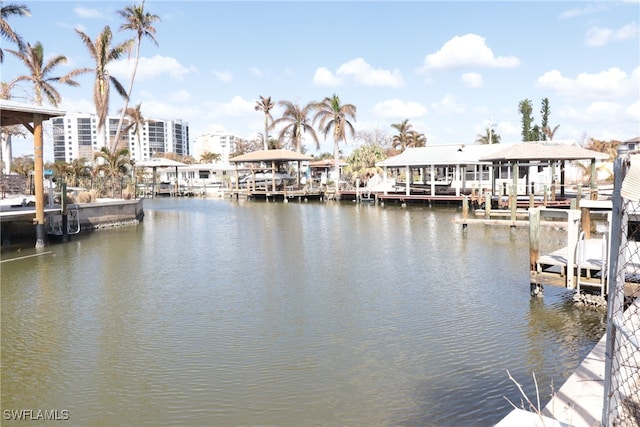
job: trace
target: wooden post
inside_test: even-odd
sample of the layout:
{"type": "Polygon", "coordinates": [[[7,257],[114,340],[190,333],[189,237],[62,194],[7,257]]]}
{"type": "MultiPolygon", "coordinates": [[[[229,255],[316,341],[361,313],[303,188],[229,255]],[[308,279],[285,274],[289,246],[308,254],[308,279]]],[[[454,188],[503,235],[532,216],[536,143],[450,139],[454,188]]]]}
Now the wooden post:
{"type": "Polygon", "coordinates": [[[543,204],[545,206],[547,206],[548,198],[548,188],[546,184],[544,187],[543,204]]]}
{"type": "Polygon", "coordinates": [[[45,244],[45,231],[44,198],[43,153],[43,130],[42,123],[43,119],[41,114],[34,114],[34,124],[33,128],[34,144],[34,173],[35,187],[36,209],[36,239],[35,248],[43,248],[45,244]]]}
{"type": "Polygon", "coordinates": [[[536,208],[529,208],[529,244],[530,266],[530,292],[532,296],[541,295],[543,290],[541,285],[537,283],[536,277],[538,272],[537,269],[537,264],[540,254],[540,209],[536,208]]]}
{"type": "Polygon", "coordinates": [[[62,225],[62,239],[65,243],[69,240],[68,225],[67,190],[67,184],[64,180],[61,185],[61,203],[62,225]]]}
{"type": "Polygon", "coordinates": [[[596,185],[596,178],[597,180],[596,173],[597,175],[596,168],[596,161],[595,159],[591,159],[590,168],[590,200],[597,200],[598,198],[598,193],[596,185]]]}
{"type": "Polygon", "coordinates": [[[516,219],[517,203],[517,190],[515,186],[512,186],[511,190],[510,205],[510,216],[512,223],[513,227],[516,219]]]}
{"type": "Polygon", "coordinates": [[[468,196],[465,195],[463,198],[462,205],[463,228],[463,230],[466,230],[468,224],[467,223],[469,208],[469,201],[468,196]]]}
{"type": "Polygon", "coordinates": [[[488,219],[490,218],[491,212],[491,194],[490,192],[486,192],[485,195],[485,218],[488,219]]]}
{"type": "Polygon", "coordinates": [[[575,289],[576,287],[574,275],[575,257],[575,250],[578,242],[579,232],[579,226],[581,214],[580,210],[570,209],[568,210],[567,227],[567,252],[566,287],[569,289],[575,289]]]}
{"type": "Polygon", "coordinates": [[[585,234],[585,239],[587,239],[591,238],[591,228],[590,213],[590,209],[588,208],[583,208],[585,207],[581,208],[581,227],[585,234]]]}

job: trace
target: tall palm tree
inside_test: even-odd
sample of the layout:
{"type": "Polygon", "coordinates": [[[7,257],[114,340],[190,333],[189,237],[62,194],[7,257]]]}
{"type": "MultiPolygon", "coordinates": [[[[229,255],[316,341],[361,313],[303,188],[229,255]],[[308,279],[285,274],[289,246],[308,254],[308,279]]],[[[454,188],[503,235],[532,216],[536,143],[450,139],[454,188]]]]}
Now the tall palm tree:
{"type": "MultiPolygon", "coordinates": [[[[6,19],[12,16],[30,16],[30,9],[25,5],[10,4],[5,6],[0,1],[0,34],[3,38],[16,44],[21,51],[25,46],[21,36],[14,32],[6,19]]],[[[0,63],[3,62],[4,56],[3,50],[0,47],[0,63]]]]}
{"type": "Polygon", "coordinates": [[[95,159],[102,159],[95,165],[95,171],[104,173],[105,177],[110,184],[113,199],[116,195],[116,184],[119,178],[127,173],[130,164],[129,151],[127,148],[123,148],[113,151],[106,147],[101,147],[100,151],[95,153],[95,159]]]}
{"type": "Polygon", "coordinates": [[[95,68],[86,68],[81,71],[86,72],[95,72],[95,78],[93,94],[93,98],[98,118],[98,137],[100,145],[106,146],[106,125],[108,113],[110,93],[110,82],[122,97],[127,97],[126,91],[120,82],[114,77],[110,75],[107,68],[110,63],[116,61],[125,53],[129,51],[131,44],[133,40],[127,40],[112,47],[112,33],[109,26],[105,26],[102,32],[93,40],[85,33],[77,29],[75,31],[77,32],[95,63],[95,68]]]}
{"type": "MultiPolygon", "coordinates": [[[[142,161],[141,137],[142,131],[146,122],[141,112],[141,102],[134,107],[128,107],[124,113],[128,120],[128,124],[124,127],[124,131],[128,133],[131,129],[136,136],[137,145],[136,148],[136,161],[142,161]]],[[[119,137],[115,140],[119,142],[119,137]]]]}
{"type": "Polygon", "coordinates": [[[141,42],[143,38],[150,38],[157,47],[158,43],[155,37],[156,30],[152,23],[160,20],[159,16],[151,13],[145,12],[144,7],[144,0],[138,5],[129,6],[117,12],[126,22],[120,26],[120,30],[133,30],[136,34],[136,54],[135,61],[131,76],[124,107],[122,111],[116,132],[115,142],[118,143],[120,136],[125,116],[128,107],[128,103],[131,96],[134,82],[139,62],[141,42]]]}
{"type": "Polygon", "coordinates": [[[268,140],[269,118],[273,122],[273,118],[270,111],[276,105],[271,101],[271,97],[266,97],[260,96],[260,100],[256,102],[255,110],[264,112],[265,116],[264,129],[265,130],[263,138],[263,149],[268,151],[268,140]]]}
{"type": "Polygon", "coordinates": [[[324,135],[325,139],[328,133],[333,131],[334,147],[334,163],[336,182],[336,194],[339,190],[338,186],[340,174],[339,155],[339,142],[342,141],[346,142],[347,130],[354,138],[355,130],[353,125],[349,120],[350,117],[355,122],[356,114],[356,107],[351,104],[342,104],[338,95],[336,93],[331,97],[327,97],[321,102],[315,105],[316,113],[313,120],[314,124],[317,120],[319,129],[324,135]]]}
{"type": "Polygon", "coordinates": [[[397,151],[402,152],[407,148],[409,141],[409,133],[413,125],[409,123],[409,119],[404,119],[401,123],[391,124],[391,127],[395,129],[399,134],[392,136],[392,148],[397,151]]]}
{"type": "Polygon", "coordinates": [[[29,44],[22,50],[18,51],[7,49],[7,51],[11,53],[21,60],[28,70],[29,74],[20,76],[15,79],[16,82],[25,81],[32,83],[34,87],[35,97],[35,103],[42,106],[43,93],[51,105],[57,107],[61,101],[61,97],[59,93],[52,84],[55,83],[65,84],[76,87],[80,85],[73,78],[82,72],[82,69],[77,69],[72,71],[61,77],[52,77],[51,74],[58,65],[63,64],[67,62],[67,57],[63,55],[58,55],[51,58],[44,62],[44,48],[41,42],[37,42],[33,47],[29,44]]]}
{"type": "Polygon", "coordinates": [[[319,149],[319,141],[315,130],[307,116],[312,112],[317,103],[313,102],[308,104],[302,108],[297,104],[290,101],[279,101],[279,105],[285,108],[283,115],[272,123],[271,128],[274,128],[279,125],[284,124],[284,126],[278,134],[278,140],[282,142],[287,135],[291,136],[294,141],[296,152],[301,153],[302,149],[301,140],[303,133],[308,132],[316,144],[316,149],[319,149]]]}

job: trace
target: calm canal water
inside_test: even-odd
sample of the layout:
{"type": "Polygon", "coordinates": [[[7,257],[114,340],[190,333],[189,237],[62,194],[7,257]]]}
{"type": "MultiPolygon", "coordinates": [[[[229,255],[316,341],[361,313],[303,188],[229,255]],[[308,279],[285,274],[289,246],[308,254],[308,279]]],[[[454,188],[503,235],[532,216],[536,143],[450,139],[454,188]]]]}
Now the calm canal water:
{"type": "Polygon", "coordinates": [[[7,410],[68,410],[69,425],[96,426],[391,426],[491,426],[512,410],[505,397],[519,405],[521,396],[507,374],[508,369],[534,399],[533,371],[538,379],[543,405],[584,358],[604,332],[604,314],[572,307],[566,290],[547,287],[543,301],[529,298],[528,230],[471,225],[465,234],[453,220],[460,212],[454,208],[394,207],[328,203],[276,203],[191,199],[145,200],[145,220],[138,225],[97,232],[44,248],[53,253],[16,261],[5,260],[34,253],[32,249],[2,255],[1,273],[1,383],[2,425],[26,425],[30,423],[7,421],[7,410]]]}

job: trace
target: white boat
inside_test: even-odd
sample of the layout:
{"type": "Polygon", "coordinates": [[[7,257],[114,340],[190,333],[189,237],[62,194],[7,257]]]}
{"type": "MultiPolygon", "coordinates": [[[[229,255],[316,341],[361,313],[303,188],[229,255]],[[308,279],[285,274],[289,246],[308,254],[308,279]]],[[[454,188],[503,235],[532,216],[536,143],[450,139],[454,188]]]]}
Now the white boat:
{"type": "MultiPolygon", "coordinates": [[[[269,187],[273,184],[274,176],[272,172],[257,172],[254,174],[249,174],[241,177],[239,181],[239,185],[241,188],[250,187],[254,185],[254,181],[256,187],[269,187]]],[[[275,185],[278,186],[292,182],[293,178],[292,176],[286,173],[275,173],[275,185]]]]}

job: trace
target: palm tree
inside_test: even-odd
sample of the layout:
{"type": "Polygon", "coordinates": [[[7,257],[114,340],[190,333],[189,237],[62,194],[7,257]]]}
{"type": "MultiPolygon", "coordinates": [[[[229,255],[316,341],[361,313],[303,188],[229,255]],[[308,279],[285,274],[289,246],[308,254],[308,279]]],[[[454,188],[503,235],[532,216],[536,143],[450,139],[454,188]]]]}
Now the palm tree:
{"type": "Polygon", "coordinates": [[[115,142],[119,141],[121,130],[127,110],[129,100],[131,96],[134,82],[139,62],[141,42],[143,38],[148,37],[158,46],[158,43],[155,37],[156,30],[153,26],[153,23],[160,20],[159,16],[144,11],[144,1],[138,6],[129,6],[122,10],[118,11],[118,14],[125,19],[125,23],[120,26],[120,30],[132,30],[136,32],[136,57],[134,66],[132,72],[129,86],[125,100],[125,105],[122,111],[116,132],[115,142]]]}
{"type": "Polygon", "coordinates": [[[200,162],[203,163],[212,163],[221,159],[221,155],[217,153],[208,152],[204,152],[200,157],[200,162]]]}
{"type": "Polygon", "coordinates": [[[71,173],[70,165],[63,161],[57,161],[52,163],[48,163],[45,167],[47,169],[51,169],[53,172],[53,176],[57,182],[66,181],[68,175],[72,174],[71,173]]]}
{"type": "Polygon", "coordinates": [[[271,97],[266,97],[260,96],[260,100],[256,102],[255,111],[264,111],[265,117],[264,128],[265,130],[263,138],[263,149],[268,151],[268,139],[269,119],[273,120],[270,111],[276,105],[271,101],[271,97]]]}
{"type": "Polygon", "coordinates": [[[285,125],[278,135],[278,140],[282,142],[287,135],[291,136],[294,141],[296,152],[301,153],[302,149],[301,140],[303,133],[308,132],[316,143],[316,149],[319,149],[319,141],[315,130],[307,117],[314,108],[317,103],[313,102],[308,104],[303,108],[289,101],[279,101],[279,105],[285,108],[283,115],[272,123],[271,128],[281,124],[285,125]]]}
{"type": "MultiPolygon", "coordinates": [[[[25,46],[21,36],[14,32],[6,19],[12,16],[30,16],[30,9],[25,5],[10,4],[5,6],[0,1],[0,34],[4,38],[16,44],[21,51],[25,46]]],[[[0,47],[0,63],[3,63],[4,55],[3,50],[0,47]]]]}
{"type": "Polygon", "coordinates": [[[501,136],[497,134],[493,128],[493,126],[492,126],[485,128],[485,134],[483,135],[478,135],[476,142],[480,144],[495,144],[500,143],[501,139],[501,136]]]}
{"type": "MultiPolygon", "coordinates": [[[[128,133],[131,129],[135,133],[137,142],[136,153],[136,161],[142,161],[141,136],[142,130],[146,121],[143,116],[141,112],[141,102],[134,107],[128,107],[124,113],[128,119],[128,123],[123,130],[128,133]]],[[[119,142],[119,137],[115,139],[119,142]]]]}
{"type": "Polygon", "coordinates": [[[95,68],[86,68],[81,71],[86,72],[95,72],[95,78],[93,94],[93,98],[98,118],[98,136],[99,142],[102,146],[106,146],[106,133],[105,131],[108,113],[110,93],[110,82],[119,94],[126,98],[127,94],[121,83],[114,77],[110,75],[107,68],[110,63],[119,59],[125,52],[129,51],[132,40],[128,40],[113,47],[111,46],[112,38],[112,33],[109,26],[105,26],[102,32],[98,35],[94,41],[85,33],[77,29],[75,30],[78,34],[95,62],[95,68]]]}
{"type": "Polygon", "coordinates": [[[76,158],[70,163],[69,168],[69,173],[71,180],[70,182],[71,186],[78,186],[80,182],[80,178],[90,176],[90,172],[89,168],[86,163],[86,159],[82,158],[76,158]]]}
{"type": "Polygon", "coordinates": [[[412,147],[425,147],[427,142],[427,137],[422,133],[420,133],[414,130],[411,130],[408,134],[407,148],[412,147]]]}
{"type": "Polygon", "coordinates": [[[398,131],[398,134],[392,137],[392,148],[400,152],[404,151],[408,145],[409,141],[409,133],[411,130],[412,126],[409,122],[409,119],[404,119],[401,123],[391,124],[391,127],[398,131]]]}
{"type": "Polygon", "coordinates": [[[96,152],[94,156],[96,160],[101,159],[95,166],[95,172],[103,172],[107,181],[110,182],[110,186],[112,191],[112,197],[115,198],[116,192],[116,180],[127,173],[130,164],[129,151],[127,148],[122,148],[112,152],[108,147],[101,147],[100,151],[96,152]]]}
{"type": "Polygon", "coordinates": [[[553,129],[547,126],[543,127],[542,130],[543,135],[551,141],[553,138],[560,125],[556,125],[553,129]]]}
{"type": "Polygon", "coordinates": [[[356,113],[356,107],[351,104],[342,104],[337,94],[335,94],[331,97],[326,97],[322,102],[315,105],[316,113],[313,120],[313,124],[318,121],[319,130],[324,134],[325,140],[328,133],[333,129],[334,149],[334,161],[336,185],[336,194],[339,191],[338,186],[340,174],[339,173],[339,142],[342,141],[346,142],[347,129],[353,138],[356,133],[353,124],[348,120],[350,118],[355,121],[356,113]]]}
{"type": "Polygon", "coordinates": [[[7,49],[7,51],[11,53],[21,60],[28,70],[29,74],[17,77],[14,81],[25,81],[33,83],[35,94],[35,103],[42,106],[43,94],[47,97],[49,103],[56,108],[61,101],[61,97],[59,93],[52,84],[55,83],[65,84],[76,87],[80,85],[73,78],[84,70],[78,69],[72,71],[61,77],[51,77],[50,75],[57,66],[67,62],[67,57],[63,55],[57,55],[44,62],[44,47],[40,42],[36,42],[35,46],[28,45],[22,50],[18,51],[7,49]]]}
{"type": "Polygon", "coordinates": [[[382,171],[381,167],[376,167],[376,163],[382,161],[387,157],[383,148],[379,145],[376,144],[372,145],[363,145],[353,150],[350,156],[348,157],[347,162],[354,176],[352,177],[359,178],[364,184],[368,178],[382,171]]]}

